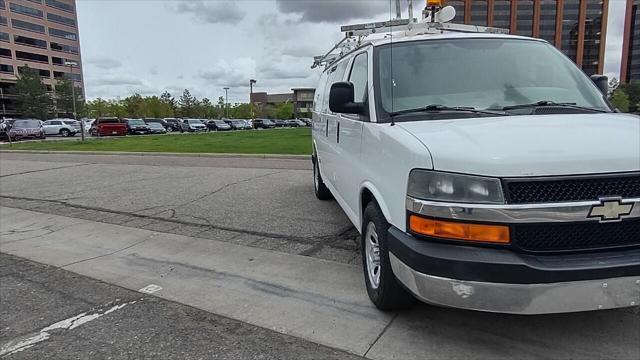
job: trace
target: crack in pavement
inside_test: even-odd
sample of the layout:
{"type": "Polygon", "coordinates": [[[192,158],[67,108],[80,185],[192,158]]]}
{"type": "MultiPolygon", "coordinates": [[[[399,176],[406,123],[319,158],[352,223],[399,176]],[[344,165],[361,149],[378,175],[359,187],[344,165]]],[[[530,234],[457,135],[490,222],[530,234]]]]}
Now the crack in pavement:
{"type": "MultiPolygon", "coordinates": [[[[316,244],[320,241],[330,242],[340,238],[340,234],[320,236],[301,237],[254,230],[240,229],[232,227],[216,225],[207,220],[209,225],[195,222],[175,219],[169,219],[162,217],[132,213],[125,211],[115,210],[68,203],[64,201],[51,199],[43,199],[5,195],[0,195],[0,198],[15,200],[41,202],[61,205],[67,207],[78,209],[96,211],[119,215],[123,215],[147,220],[167,222],[183,225],[201,227],[208,227],[212,229],[221,230],[242,234],[279,239],[287,240],[305,244],[316,244]]],[[[29,211],[43,212],[36,209],[32,209],[29,211]]],[[[93,221],[102,222],[98,220],[93,221]]]]}
{"type": "Polygon", "coordinates": [[[77,164],[66,166],[51,168],[46,169],[34,170],[17,173],[2,175],[0,175],[0,178],[4,178],[13,176],[17,176],[27,174],[42,172],[46,171],[62,169],[78,167],[86,166],[91,164],[84,163],[82,164],[77,164]]]}

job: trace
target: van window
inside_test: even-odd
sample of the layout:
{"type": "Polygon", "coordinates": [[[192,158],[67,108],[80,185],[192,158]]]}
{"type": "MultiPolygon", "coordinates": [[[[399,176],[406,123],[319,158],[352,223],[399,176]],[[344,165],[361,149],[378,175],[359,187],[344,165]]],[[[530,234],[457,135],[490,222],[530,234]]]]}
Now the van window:
{"type": "Polygon", "coordinates": [[[339,63],[332,68],[332,72],[329,74],[327,84],[325,88],[323,102],[322,110],[325,112],[329,112],[329,95],[331,87],[335,82],[343,81],[346,70],[348,65],[348,61],[343,60],[343,61],[339,63]]]}
{"type": "Polygon", "coordinates": [[[354,101],[359,102],[364,102],[367,100],[366,98],[368,78],[368,61],[367,52],[357,55],[354,61],[349,79],[354,85],[354,101]]]}
{"type": "Polygon", "coordinates": [[[328,76],[328,72],[324,72],[321,76],[315,95],[314,104],[314,110],[317,114],[321,112],[321,105],[323,104],[324,94],[324,88],[325,88],[328,76]]]}

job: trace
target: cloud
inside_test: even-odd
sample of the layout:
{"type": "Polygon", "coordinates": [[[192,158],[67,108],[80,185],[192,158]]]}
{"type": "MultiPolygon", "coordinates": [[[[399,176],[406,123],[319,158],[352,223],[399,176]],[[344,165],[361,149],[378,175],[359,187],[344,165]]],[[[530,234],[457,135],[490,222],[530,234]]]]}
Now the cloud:
{"type": "Polygon", "coordinates": [[[199,72],[197,77],[207,82],[217,85],[218,87],[223,86],[235,87],[248,86],[249,79],[254,78],[256,74],[256,62],[251,58],[239,58],[231,62],[224,60],[220,60],[210,67],[199,72]]]}
{"type": "Polygon", "coordinates": [[[84,61],[85,65],[95,66],[96,67],[105,70],[115,69],[121,67],[123,63],[118,60],[109,57],[103,56],[98,57],[93,57],[88,59],[84,61]]]}
{"type": "Polygon", "coordinates": [[[136,77],[122,74],[107,74],[94,78],[96,79],[91,78],[87,80],[87,85],[92,86],[110,86],[133,85],[143,85],[142,80],[136,77]]]}
{"type": "Polygon", "coordinates": [[[178,13],[185,14],[190,14],[200,22],[212,24],[222,23],[227,24],[235,24],[243,20],[246,15],[246,13],[242,11],[236,2],[220,1],[211,1],[193,0],[191,1],[183,1],[179,2],[175,9],[178,13]]]}
{"type": "Polygon", "coordinates": [[[320,23],[336,23],[354,19],[370,18],[388,12],[390,8],[389,1],[381,0],[324,0],[320,1],[314,0],[303,1],[299,0],[276,0],[277,9],[282,13],[287,14],[295,14],[300,16],[300,20],[305,22],[320,23]]]}
{"type": "Polygon", "coordinates": [[[152,75],[158,75],[158,71],[157,66],[152,66],[149,70],[149,74],[152,75]]]}

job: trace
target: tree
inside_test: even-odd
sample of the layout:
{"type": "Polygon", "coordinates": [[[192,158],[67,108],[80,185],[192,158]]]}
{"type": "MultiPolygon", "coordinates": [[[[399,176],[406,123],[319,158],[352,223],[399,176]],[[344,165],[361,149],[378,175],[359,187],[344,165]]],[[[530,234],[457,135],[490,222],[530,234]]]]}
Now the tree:
{"type": "MultiPolygon", "coordinates": [[[[65,116],[72,116],[74,109],[74,92],[72,88],[75,85],[69,79],[63,78],[64,79],[58,80],[55,86],[55,99],[56,109],[58,114],[65,114],[65,116]]],[[[85,115],[86,111],[84,102],[81,96],[82,92],[81,88],[75,86],[75,100],[76,112],[78,117],[85,115]]]]}
{"type": "Polygon", "coordinates": [[[629,107],[629,111],[633,112],[637,111],[636,104],[640,103],[640,81],[634,81],[624,84],[620,84],[617,89],[624,91],[628,96],[629,101],[630,105],[629,107]]]}
{"type": "Polygon", "coordinates": [[[614,106],[618,109],[623,112],[628,112],[629,110],[629,106],[630,102],[629,97],[625,92],[625,91],[621,89],[616,89],[611,97],[611,101],[614,106]]]}
{"type": "Polygon", "coordinates": [[[48,93],[45,84],[43,84],[38,71],[25,65],[19,68],[19,76],[15,86],[15,91],[19,108],[24,117],[46,120],[51,112],[53,105],[52,99],[48,93]]]}
{"type": "Polygon", "coordinates": [[[175,99],[169,92],[166,91],[161,94],[160,99],[163,103],[167,105],[170,111],[169,112],[167,117],[174,117],[177,110],[177,103],[175,99]]]}
{"type": "Polygon", "coordinates": [[[182,117],[191,117],[195,116],[196,108],[198,104],[198,101],[196,97],[192,96],[188,89],[185,89],[183,93],[178,102],[180,108],[179,111],[182,117]]]}
{"type": "Polygon", "coordinates": [[[227,103],[226,105],[225,98],[222,96],[221,95],[218,99],[217,106],[217,118],[227,117],[226,109],[228,105],[227,103]]]}
{"type": "Polygon", "coordinates": [[[287,101],[279,104],[276,107],[275,113],[274,114],[276,118],[283,119],[291,119],[293,116],[293,103],[287,101]]]}
{"type": "Polygon", "coordinates": [[[110,111],[110,107],[108,102],[101,98],[96,99],[88,102],[86,106],[87,108],[87,116],[92,117],[101,117],[105,116],[114,115],[110,111]]]}
{"type": "Polygon", "coordinates": [[[148,109],[146,105],[145,101],[140,94],[134,93],[134,94],[124,99],[122,103],[124,107],[125,112],[127,116],[135,118],[140,118],[144,117],[148,113],[148,109]]]}
{"type": "Polygon", "coordinates": [[[251,112],[250,105],[246,103],[237,103],[233,106],[229,107],[229,114],[230,118],[237,119],[250,119],[251,117],[251,112]]]}

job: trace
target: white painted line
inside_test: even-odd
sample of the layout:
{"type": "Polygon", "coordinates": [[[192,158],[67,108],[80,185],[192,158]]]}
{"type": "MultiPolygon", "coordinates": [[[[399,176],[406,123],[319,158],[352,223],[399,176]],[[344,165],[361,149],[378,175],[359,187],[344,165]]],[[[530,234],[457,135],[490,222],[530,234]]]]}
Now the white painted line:
{"type": "Polygon", "coordinates": [[[138,301],[133,301],[117,305],[116,305],[103,312],[102,309],[97,310],[96,312],[88,315],[86,312],[60,321],[50,325],[40,330],[37,334],[24,338],[10,341],[0,348],[0,357],[17,353],[32,347],[41,342],[48,340],[51,336],[51,331],[59,329],[70,330],[99,318],[114,311],[121,309],[127,305],[136,303],[138,301]]]}
{"type": "Polygon", "coordinates": [[[162,287],[158,285],[152,284],[150,284],[141,289],[138,290],[139,292],[148,294],[152,294],[161,290],[162,290],[162,287]]]}

